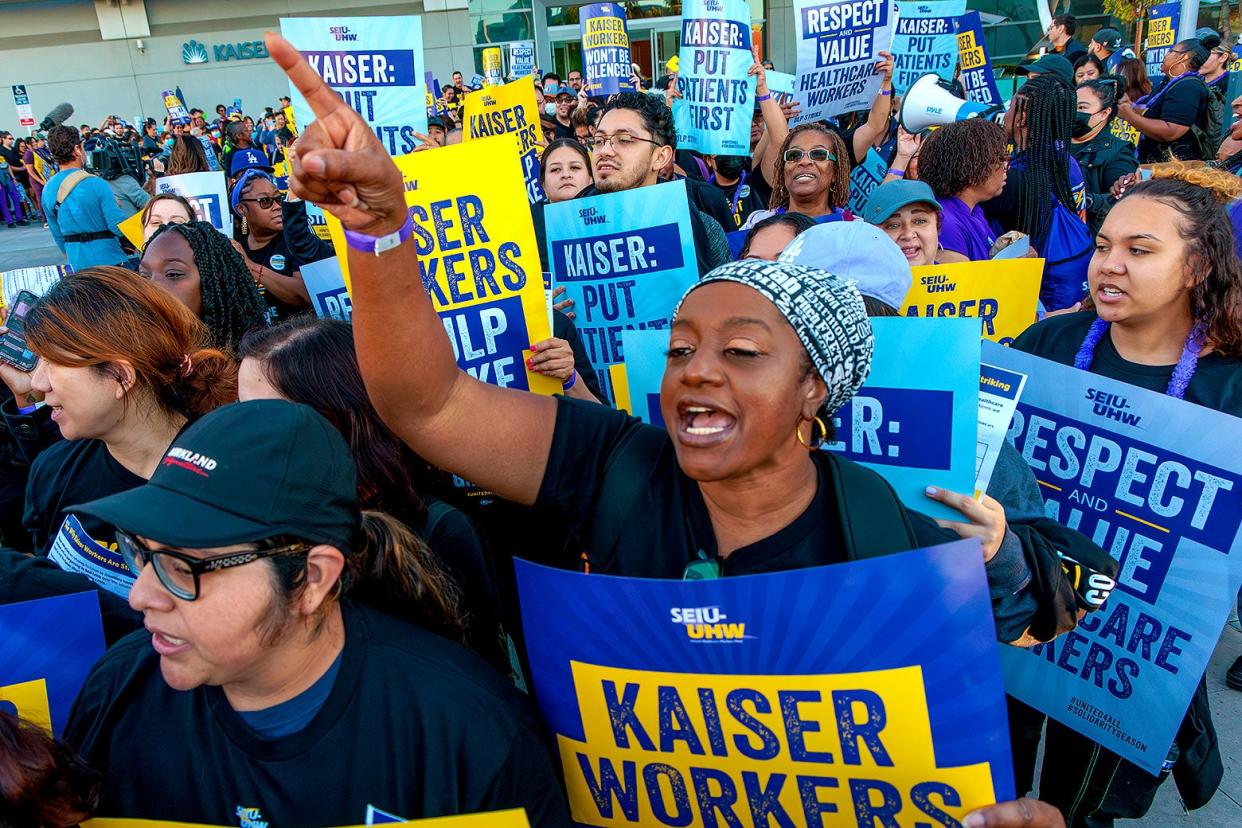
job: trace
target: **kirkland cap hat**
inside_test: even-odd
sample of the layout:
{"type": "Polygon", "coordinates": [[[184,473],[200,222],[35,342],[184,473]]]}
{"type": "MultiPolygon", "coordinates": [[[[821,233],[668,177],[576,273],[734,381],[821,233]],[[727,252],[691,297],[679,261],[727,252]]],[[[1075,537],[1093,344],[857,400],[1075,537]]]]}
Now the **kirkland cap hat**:
{"type": "Polygon", "coordinates": [[[1120,50],[1122,46],[1121,32],[1113,28],[1105,27],[1098,30],[1093,37],[1092,40],[1113,52],[1120,50]]]}
{"type": "Polygon", "coordinates": [[[868,223],[878,226],[903,208],[916,203],[927,203],[939,211],[943,210],[929,185],[919,180],[897,180],[882,184],[874,190],[868,199],[863,210],[863,216],[868,223]]]}
{"type": "Polygon", "coordinates": [[[912,282],[911,267],[897,244],[884,232],[872,224],[856,221],[824,223],[811,228],[795,237],[780,255],[779,260],[826,271],[855,284],[861,295],[874,297],[897,310],[901,307],[912,282]]]}
{"type": "Polygon", "coordinates": [[[321,416],[308,406],[280,400],[258,400],[228,405],[211,412],[183,431],[170,447],[148,484],[74,508],[126,531],[169,546],[203,549],[263,540],[280,535],[292,535],[312,542],[332,544],[348,554],[353,536],[360,523],[355,465],[344,438],[321,416]]]}
{"type": "Polygon", "coordinates": [[[271,173],[274,169],[264,151],[256,147],[235,150],[231,158],[229,175],[234,178],[249,169],[258,169],[271,173]]]}
{"type": "Polygon", "coordinates": [[[1016,73],[1020,75],[1039,74],[1048,74],[1058,77],[1072,85],[1074,76],[1073,66],[1067,58],[1057,54],[1046,54],[1029,64],[1017,67],[1016,73]]]}

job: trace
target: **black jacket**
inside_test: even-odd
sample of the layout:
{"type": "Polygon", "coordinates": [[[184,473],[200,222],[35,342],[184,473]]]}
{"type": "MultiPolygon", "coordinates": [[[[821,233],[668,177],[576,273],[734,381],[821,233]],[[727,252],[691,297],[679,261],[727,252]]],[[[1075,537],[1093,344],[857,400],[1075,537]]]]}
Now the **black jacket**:
{"type": "Polygon", "coordinates": [[[1116,200],[1110,193],[1111,186],[1122,176],[1136,171],[1138,166],[1136,148],[1128,142],[1113,135],[1106,126],[1096,137],[1082,144],[1071,144],[1071,154],[1079,163],[1085,182],[1085,195],[1088,224],[1093,234],[1098,231],[1106,215],[1116,200]]]}

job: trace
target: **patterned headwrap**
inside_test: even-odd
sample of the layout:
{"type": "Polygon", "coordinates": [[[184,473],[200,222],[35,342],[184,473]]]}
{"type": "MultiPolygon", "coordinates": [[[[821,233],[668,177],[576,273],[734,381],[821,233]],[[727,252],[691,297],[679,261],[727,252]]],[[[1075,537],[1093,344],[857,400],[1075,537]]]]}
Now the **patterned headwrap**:
{"type": "MultiPolygon", "coordinates": [[[[819,269],[788,263],[750,259],[725,264],[711,271],[687,291],[686,296],[703,285],[721,281],[735,282],[750,287],[772,302],[793,328],[806,350],[814,368],[827,385],[828,395],[825,402],[829,414],[834,413],[857,392],[870,371],[874,346],[872,329],[861,295],[853,282],[845,280],[819,269]]],[[[685,300],[684,295],[676,308],[678,313],[685,300]]]]}

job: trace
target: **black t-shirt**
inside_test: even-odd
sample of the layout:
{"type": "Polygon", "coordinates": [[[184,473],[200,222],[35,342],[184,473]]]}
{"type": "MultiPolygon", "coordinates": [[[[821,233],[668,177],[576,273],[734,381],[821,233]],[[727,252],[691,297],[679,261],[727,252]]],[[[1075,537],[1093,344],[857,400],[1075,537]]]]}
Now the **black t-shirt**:
{"type": "MultiPolygon", "coordinates": [[[[251,249],[248,236],[238,232],[239,240],[251,261],[287,278],[300,278],[299,271],[303,264],[320,260],[335,255],[332,245],[318,237],[310,227],[304,202],[288,200],[282,203],[283,230],[261,247],[251,249]]],[[[294,314],[306,310],[306,306],[291,305],[280,300],[264,287],[259,288],[266,305],[268,322],[273,324],[294,314]]]]}
{"type": "MultiPolygon", "coordinates": [[[[1188,77],[1174,83],[1143,113],[1145,117],[1180,125],[1206,127],[1210,92],[1200,77],[1188,77]]],[[[1148,163],[1166,161],[1170,152],[1176,158],[1184,160],[1203,160],[1189,128],[1180,138],[1167,144],[1141,135],[1138,146],[1139,163],[1148,163]]],[[[1164,83],[1169,84],[1172,79],[1166,79],[1164,83]]]]}
{"type": "Polygon", "coordinates": [[[575,369],[579,375],[579,381],[584,383],[586,387],[601,403],[608,405],[609,401],[601,388],[597,374],[574,323],[567,315],[554,309],[553,314],[553,336],[566,341],[570,346],[574,356],[575,369]]]}
{"type": "Polygon", "coordinates": [[[235,826],[243,813],[254,823],[278,826],[361,825],[369,805],[407,819],[525,807],[532,826],[570,826],[567,806],[538,721],[525,698],[505,679],[467,650],[414,625],[348,601],[343,608],[346,639],[339,670],[327,700],[305,728],[288,736],[265,741],[246,725],[218,687],[203,686],[182,693],[166,684],[148,634],[135,633],[111,648],[92,671],[72,710],[63,736],[104,778],[97,815],[235,826]],[[169,769],[180,769],[184,784],[169,784],[169,769]]]}
{"type": "MultiPolygon", "coordinates": [[[[1210,353],[1201,357],[1184,397],[1186,401],[1242,418],[1242,359],[1210,353]]],[[[1030,327],[1012,343],[1012,347],[1062,364],[1073,365],[1077,353],[1091,325],[1097,317],[1093,311],[1082,311],[1048,318],[1030,327]]],[[[1138,364],[1125,360],[1117,351],[1110,336],[1105,335],[1099,343],[1089,370],[1093,373],[1160,393],[1165,393],[1175,365],[1155,366],[1138,364]]]]}
{"type": "Polygon", "coordinates": [[[19,167],[23,165],[22,157],[17,153],[16,144],[11,148],[0,147],[0,157],[7,161],[11,168],[19,167]]]}
{"type": "MultiPolygon", "coordinates": [[[[665,432],[618,411],[560,397],[552,446],[535,507],[549,515],[553,524],[571,529],[588,528],[624,497],[602,503],[606,478],[636,470],[632,480],[620,481],[619,488],[641,488],[630,512],[642,520],[624,520],[618,540],[609,551],[590,550],[590,571],[607,574],[674,579],[682,579],[687,563],[699,558],[699,549],[710,559],[718,556],[714,530],[699,486],[679,468],[673,444],[665,432]],[[615,460],[621,446],[625,452],[643,452],[635,462],[632,455],[623,463],[615,460]],[[648,430],[649,439],[634,440],[629,433],[636,429],[648,430]]],[[[724,575],[744,575],[788,570],[845,561],[848,557],[825,452],[812,452],[817,470],[817,492],[807,509],[790,524],[766,538],[736,550],[720,561],[724,575]]],[[[929,519],[911,511],[910,518],[921,546],[958,539],[955,533],[942,529],[929,519]]]]}
{"type": "MultiPolygon", "coordinates": [[[[124,468],[110,453],[102,440],[63,440],[46,448],[36,459],[31,468],[26,491],[26,503],[23,521],[31,536],[35,553],[46,555],[57,533],[61,530],[72,507],[143,485],[148,481],[124,468]]],[[[114,545],[116,528],[90,516],[78,515],[76,519],[91,538],[105,546],[114,545]]]]}
{"type": "Polygon", "coordinates": [[[725,185],[715,182],[715,186],[722,192],[730,207],[733,220],[733,224],[724,228],[729,232],[738,230],[752,212],[767,209],[767,200],[761,197],[752,183],[753,176],[748,172],[738,181],[731,185],[725,185]]]}

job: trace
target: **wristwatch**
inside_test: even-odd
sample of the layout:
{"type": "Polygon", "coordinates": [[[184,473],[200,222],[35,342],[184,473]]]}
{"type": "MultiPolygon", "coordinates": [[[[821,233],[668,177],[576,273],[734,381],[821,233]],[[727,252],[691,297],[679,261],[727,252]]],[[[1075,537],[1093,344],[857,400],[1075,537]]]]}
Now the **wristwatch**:
{"type": "Polygon", "coordinates": [[[347,244],[352,249],[366,253],[372,253],[377,256],[387,251],[400,246],[412,236],[412,221],[408,213],[404,222],[398,230],[382,236],[375,236],[346,229],[344,233],[347,244]]]}

